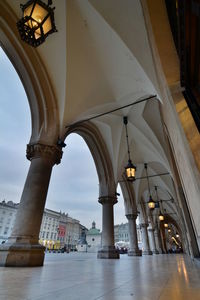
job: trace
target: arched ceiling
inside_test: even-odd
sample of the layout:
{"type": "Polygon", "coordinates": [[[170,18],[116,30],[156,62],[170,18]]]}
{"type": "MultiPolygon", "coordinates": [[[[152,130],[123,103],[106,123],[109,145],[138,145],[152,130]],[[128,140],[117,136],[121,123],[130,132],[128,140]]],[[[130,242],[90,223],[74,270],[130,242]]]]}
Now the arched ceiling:
{"type": "MultiPolygon", "coordinates": [[[[60,128],[60,137],[65,136],[66,125],[133,102],[151,95],[156,95],[156,99],[145,102],[102,117],[92,121],[99,129],[106,144],[112,161],[116,183],[121,178],[124,167],[127,162],[127,152],[123,116],[127,115],[129,120],[128,127],[132,161],[137,165],[137,173],[140,177],[143,173],[143,165],[145,161],[151,164],[151,171],[155,173],[170,172],[169,156],[160,114],[159,104],[162,103],[153,60],[140,0],[58,0],[54,0],[55,10],[55,21],[58,32],[48,37],[45,43],[35,50],[41,58],[51,82],[57,102],[60,128]]],[[[20,7],[21,0],[5,0],[16,15],[16,20],[21,17],[20,7]]],[[[136,181],[134,187],[137,200],[146,192],[146,186],[143,181],[136,181]]],[[[153,185],[160,185],[174,194],[173,186],[165,179],[157,177],[153,181],[153,185]]]]}

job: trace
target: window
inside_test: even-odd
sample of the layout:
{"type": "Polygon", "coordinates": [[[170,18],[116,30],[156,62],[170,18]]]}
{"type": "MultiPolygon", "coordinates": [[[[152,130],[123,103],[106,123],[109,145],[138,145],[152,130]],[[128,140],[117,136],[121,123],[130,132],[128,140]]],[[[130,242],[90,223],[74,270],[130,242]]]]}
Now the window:
{"type": "Polygon", "coordinates": [[[92,241],[95,241],[94,237],[93,239],[92,237],[92,241]]]}
{"type": "Polygon", "coordinates": [[[49,232],[46,233],[46,238],[50,237],[49,236],[49,232]]]}
{"type": "Polygon", "coordinates": [[[45,232],[42,233],[42,238],[44,238],[45,234],[45,232]]]}
{"type": "Polygon", "coordinates": [[[51,239],[53,239],[53,233],[51,233],[51,239]]]}
{"type": "Polygon", "coordinates": [[[56,232],[54,235],[54,239],[56,239],[56,232]]]}
{"type": "Polygon", "coordinates": [[[9,227],[5,227],[4,234],[5,235],[8,233],[9,227]]]}

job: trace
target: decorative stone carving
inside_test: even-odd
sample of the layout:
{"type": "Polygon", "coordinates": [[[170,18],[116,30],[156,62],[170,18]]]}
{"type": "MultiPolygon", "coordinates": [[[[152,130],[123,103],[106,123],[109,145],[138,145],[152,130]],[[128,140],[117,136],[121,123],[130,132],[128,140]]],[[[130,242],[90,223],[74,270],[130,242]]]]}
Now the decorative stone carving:
{"type": "Polygon", "coordinates": [[[47,145],[39,143],[35,144],[28,144],[27,146],[26,155],[27,159],[31,161],[32,159],[44,157],[44,158],[48,159],[54,163],[52,164],[59,164],[61,160],[63,152],[60,148],[60,147],[53,145],[47,145]]]}
{"type": "Polygon", "coordinates": [[[114,197],[110,196],[102,196],[101,198],[100,196],[98,202],[102,204],[102,205],[105,204],[111,204],[113,205],[117,203],[118,201],[117,202],[117,197],[113,196],[114,197]]]}

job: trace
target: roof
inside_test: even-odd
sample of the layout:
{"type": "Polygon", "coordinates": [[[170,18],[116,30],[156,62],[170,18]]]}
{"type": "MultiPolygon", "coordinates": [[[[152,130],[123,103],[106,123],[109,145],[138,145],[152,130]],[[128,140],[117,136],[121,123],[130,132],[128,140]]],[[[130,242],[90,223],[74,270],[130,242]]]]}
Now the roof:
{"type": "Polygon", "coordinates": [[[92,228],[85,234],[88,235],[100,235],[101,234],[99,229],[93,228],[92,228]]]}

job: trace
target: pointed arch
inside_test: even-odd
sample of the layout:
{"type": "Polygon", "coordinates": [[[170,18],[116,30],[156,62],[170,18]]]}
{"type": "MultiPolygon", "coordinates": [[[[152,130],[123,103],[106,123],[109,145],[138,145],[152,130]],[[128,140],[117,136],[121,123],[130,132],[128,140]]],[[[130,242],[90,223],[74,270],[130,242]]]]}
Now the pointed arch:
{"type": "Polygon", "coordinates": [[[76,133],[80,135],[85,141],[93,157],[95,164],[99,180],[99,197],[107,196],[111,196],[116,197],[116,186],[113,169],[112,163],[106,145],[100,132],[96,126],[91,122],[86,123],[78,124],[70,128],[66,133],[65,138],[72,133],[76,133]]]}

